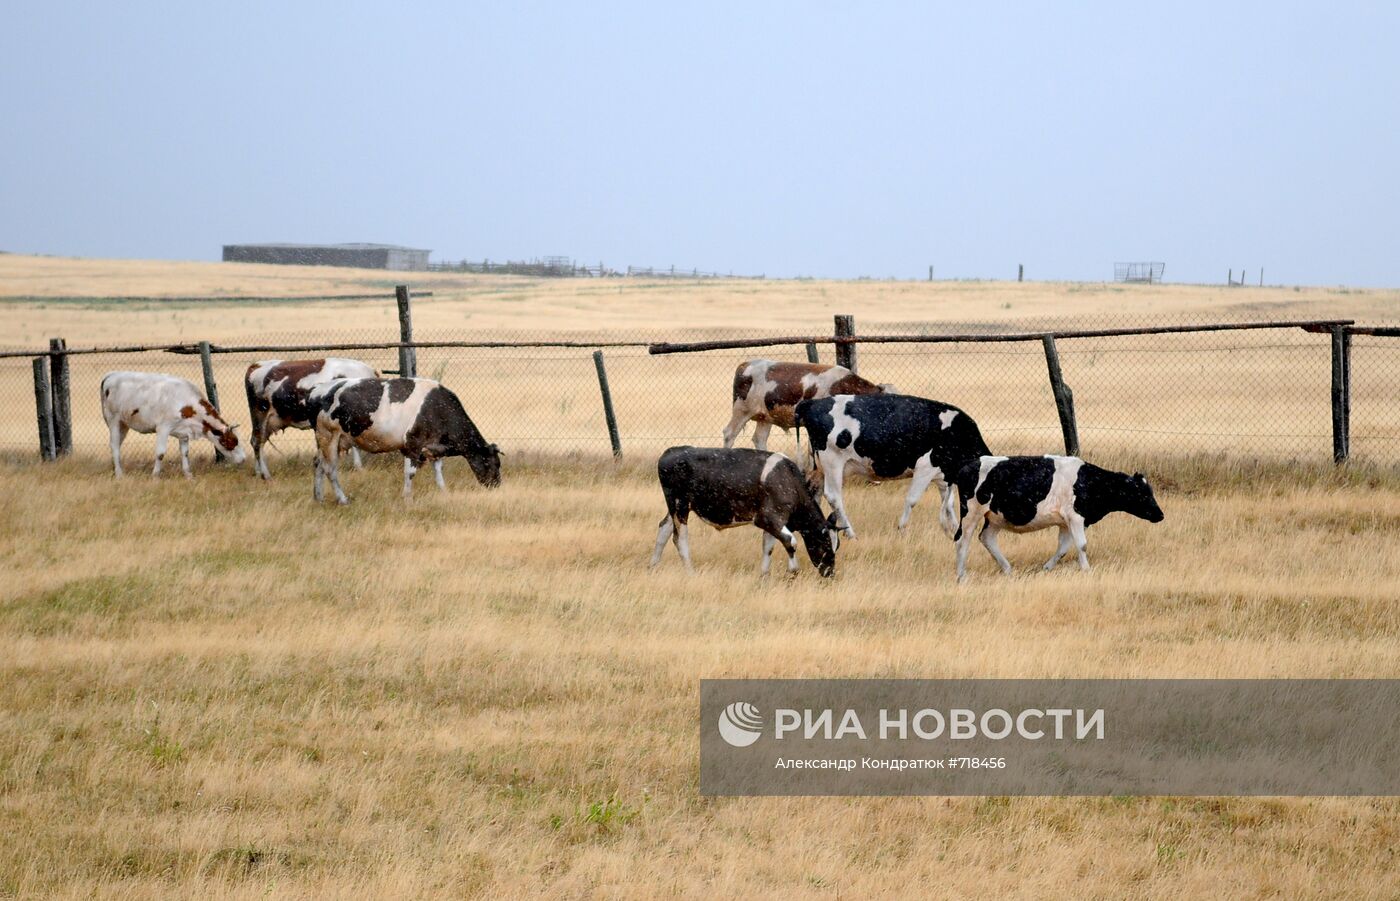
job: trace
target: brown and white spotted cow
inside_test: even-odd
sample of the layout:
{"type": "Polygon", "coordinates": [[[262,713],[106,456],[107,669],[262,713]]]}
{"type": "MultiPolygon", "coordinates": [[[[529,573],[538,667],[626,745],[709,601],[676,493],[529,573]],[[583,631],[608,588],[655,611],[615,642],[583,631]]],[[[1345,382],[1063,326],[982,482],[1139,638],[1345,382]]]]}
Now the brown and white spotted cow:
{"type": "Polygon", "coordinates": [[[108,425],[115,477],[122,478],[121,446],[129,430],[156,435],[156,458],[152,474],[159,477],[170,436],[179,442],[182,470],[187,479],[192,477],[188,453],[190,440],[205,438],[211,440],[218,455],[236,464],[244,462],[245,455],[232,426],[225,421],[194,384],[184,379],[164,374],[123,371],[106,373],[101,382],[101,399],[104,418],[108,425]]]}
{"type": "MultiPolygon", "coordinates": [[[[314,428],[314,415],[308,406],[309,395],[315,387],[340,378],[375,378],[380,374],[370,365],[354,359],[328,357],[321,359],[285,360],[264,360],[251,365],[245,374],[245,386],[252,424],[250,440],[253,452],[255,474],[266,480],[271,477],[263,451],[264,445],[276,434],[286,428],[306,430],[314,428]]],[[[352,462],[357,469],[362,466],[359,449],[351,447],[352,462]]]]}
{"type": "Polygon", "coordinates": [[[893,385],[871,383],[839,365],[780,362],[760,359],[743,363],[736,369],[733,385],[732,417],[723,431],[724,448],[731,447],[749,420],[757,422],[752,440],[757,449],[765,451],[769,433],[774,424],[788,431],[794,426],[794,407],[800,400],[823,398],[839,394],[858,395],[894,393],[893,385]]]}
{"type": "Polygon", "coordinates": [[[487,442],[466,412],[457,396],[438,382],[422,378],[361,378],[334,380],[312,389],[308,401],[313,413],[318,449],[315,462],[313,495],[317,501],[323,500],[323,480],[328,474],[339,504],[350,502],[338,481],[340,452],[353,446],[371,453],[400,452],[404,458],[403,496],[410,496],[413,474],[426,463],[432,463],[438,488],[446,490],[440,463],[449,456],[464,456],[480,484],[493,488],[500,485],[500,452],[497,445],[487,442]]]}

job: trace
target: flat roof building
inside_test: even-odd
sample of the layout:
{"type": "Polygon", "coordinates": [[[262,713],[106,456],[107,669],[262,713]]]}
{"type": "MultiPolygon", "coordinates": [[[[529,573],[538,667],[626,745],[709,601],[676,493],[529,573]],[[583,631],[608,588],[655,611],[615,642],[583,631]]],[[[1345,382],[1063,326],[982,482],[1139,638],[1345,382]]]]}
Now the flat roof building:
{"type": "Polygon", "coordinates": [[[227,262],[245,262],[296,265],[312,265],[401,270],[426,270],[430,251],[393,245],[365,243],[355,243],[328,245],[280,243],[224,245],[222,259],[227,262]]]}

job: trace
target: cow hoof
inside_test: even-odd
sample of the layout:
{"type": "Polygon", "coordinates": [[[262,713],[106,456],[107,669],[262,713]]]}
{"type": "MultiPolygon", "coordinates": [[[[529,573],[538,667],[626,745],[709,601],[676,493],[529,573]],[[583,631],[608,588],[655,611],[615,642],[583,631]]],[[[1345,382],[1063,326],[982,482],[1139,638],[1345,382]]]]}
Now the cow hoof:
{"type": "Polygon", "coordinates": [[[347,506],[350,504],[350,500],[347,498],[337,498],[337,504],[341,506],[347,506]]]}

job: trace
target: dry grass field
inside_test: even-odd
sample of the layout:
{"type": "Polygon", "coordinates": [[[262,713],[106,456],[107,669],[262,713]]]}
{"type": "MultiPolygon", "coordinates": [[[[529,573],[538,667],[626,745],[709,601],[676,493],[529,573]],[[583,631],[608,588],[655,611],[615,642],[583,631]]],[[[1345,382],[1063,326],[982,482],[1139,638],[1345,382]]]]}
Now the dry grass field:
{"type": "MultiPolygon", "coordinates": [[[[395,460],[345,475],[352,506],[314,505],[303,436],[289,436],[266,485],[197,451],[196,479],[149,479],[150,437],[132,436],[121,483],[98,452],[39,467],[27,450],[0,454],[0,896],[233,897],[535,896],[1400,897],[1400,802],[1395,799],[1100,798],[708,799],[698,796],[698,679],[710,677],[1397,677],[1400,655],[1400,469],[1390,457],[1337,469],[1327,463],[1131,448],[1132,464],[1154,475],[1165,523],[1111,517],[1089,532],[1093,572],[1037,572],[1055,541],[1047,532],[1002,541],[1018,573],[1003,579],[977,547],[968,585],[953,584],[953,551],[927,498],[906,535],[894,531],[903,485],[852,485],[847,500],[863,536],[842,546],[836,578],[758,576],[758,532],[691,530],[697,573],[686,575],[671,548],[658,572],[645,568],[663,504],[647,452],[630,452],[624,462],[507,449],[502,489],[479,489],[462,461],[449,461],[447,495],[420,477],[415,499],[401,500],[395,460]]],[[[831,312],[854,312],[862,322],[982,322],[1116,313],[1129,298],[1167,314],[1287,316],[1383,317],[1396,293],[1114,286],[877,283],[553,284],[425,275],[422,285],[444,294],[419,306],[420,329],[826,328],[831,312]]],[[[383,318],[377,306],[0,301],[7,345],[62,333],[72,344],[249,337],[383,318]]],[[[386,285],[385,273],[188,264],[0,258],[0,295],[79,296],[340,292],[386,285]]],[[[724,423],[723,373],[718,404],[688,395],[676,406],[708,435],[724,423]]],[[[1161,391],[1150,369],[1127,371],[1117,403],[1140,408],[1161,391]]],[[[1244,367],[1195,374],[1203,383],[1263,375],[1244,367]]],[[[980,402],[996,410],[997,384],[968,375],[980,402]]],[[[236,402],[237,376],[219,376],[236,402]]]]}

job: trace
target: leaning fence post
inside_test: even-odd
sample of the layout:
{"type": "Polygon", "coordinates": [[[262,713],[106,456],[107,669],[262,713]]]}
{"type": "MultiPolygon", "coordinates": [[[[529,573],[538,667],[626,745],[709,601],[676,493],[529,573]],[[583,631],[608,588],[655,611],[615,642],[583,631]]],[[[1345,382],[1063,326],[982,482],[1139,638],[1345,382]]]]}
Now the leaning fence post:
{"type": "Polygon", "coordinates": [[[597,373],[609,437],[614,457],[620,458],[622,454],[619,432],[605,367],[602,349],[593,351],[593,359],[597,373]]]}
{"type": "Polygon", "coordinates": [[[61,338],[52,338],[50,342],[50,354],[49,359],[53,430],[53,447],[55,456],[66,456],[72,454],[73,444],[72,433],[70,364],[66,349],[66,341],[61,338]]]}
{"type": "Polygon", "coordinates": [[[1349,456],[1350,373],[1350,336],[1345,325],[1336,325],[1331,327],[1332,375],[1331,395],[1332,403],[1333,445],[1334,461],[1338,463],[1345,462],[1349,456]]]}
{"type": "Polygon", "coordinates": [[[55,448],[53,414],[48,373],[48,363],[45,357],[35,357],[33,361],[33,373],[37,420],[41,458],[45,461],[52,461],[56,458],[55,448]]]}
{"type": "MultiPolygon", "coordinates": [[[[836,342],[835,347],[836,364],[849,369],[854,374],[857,370],[857,360],[856,347],[854,343],[836,342]]],[[[837,314],[834,318],[835,337],[855,337],[854,316],[846,314],[837,314]]]]}
{"type": "Polygon", "coordinates": [[[199,341],[198,346],[202,368],[203,378],[206,396],[210,403],[217,409],[221,409],[212,366],[211,344],[207,341],[199,341]]]}
{"type": "Polygon", "coordinates": [[[808,362],[812,364],[818,364],[820,361],[817,346],[813,343],[810,342],[805,345],[808,362]]]}
{"type": "Polygon", "coordinates": [[[416,377],[416,349],[410,346],[413,340],[410,291],[407,285],[398,285],[395,289],[400,329],[400,341],[402,345],[399,349],[399,375],[404,378],[416,377]]]}
{"type": "Polygon", "coordinates": [[[1080,453],[1072,391],[1064,381],[1053,334],[1044,334],[1042,339],[1049,377],[1061,425],[1066,455],[1077,457],[1080,453]]]}

